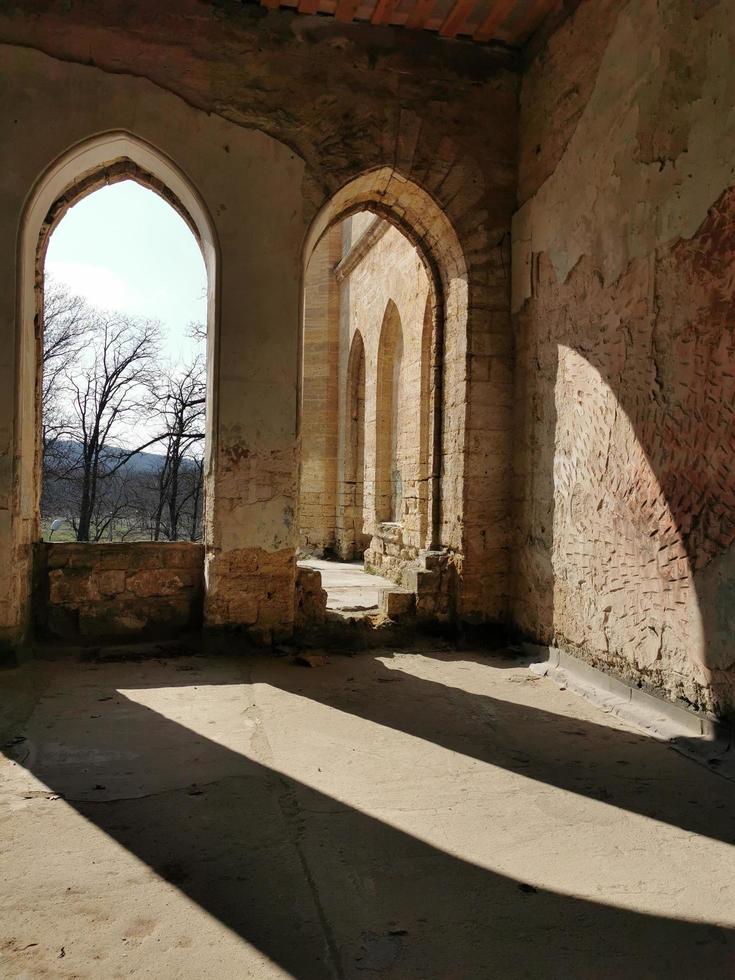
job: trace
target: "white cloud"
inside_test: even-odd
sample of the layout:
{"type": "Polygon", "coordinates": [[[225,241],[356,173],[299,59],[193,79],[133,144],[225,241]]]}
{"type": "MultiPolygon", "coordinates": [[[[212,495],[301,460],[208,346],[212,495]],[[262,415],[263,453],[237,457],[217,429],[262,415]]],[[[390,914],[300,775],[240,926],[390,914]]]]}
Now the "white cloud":
{"type": "Polygon", "coordinates": [[[102,308],[134,313],[139,312],[141,304],[139,296],[135,290],[131,289],[129,283],[106,267],[84,263],[48,260],[46,264],[46,271],[56,280],[66,285],[75,294],[80,295],[93,305],[102,308]]]}

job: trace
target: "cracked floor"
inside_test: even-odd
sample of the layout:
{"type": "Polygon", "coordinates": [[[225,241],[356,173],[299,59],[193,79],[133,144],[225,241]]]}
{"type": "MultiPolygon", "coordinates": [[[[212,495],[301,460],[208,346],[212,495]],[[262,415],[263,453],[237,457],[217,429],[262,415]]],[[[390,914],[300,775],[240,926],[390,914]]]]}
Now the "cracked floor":
{"type": "Polygon", "coordinates": [[[385,978],[426,980],[533,977],[612,978],[732,976],[735,972],[735,785],[610,717],[510,659],[427,649],[419,653],[380,652],[332,659],[330,665],[312,669],[268,658],[189,657],[138,662],[39,662],[24,671],[6,671],[0,682],[16,717],[0,775],[1,864],[0,972],[3,977],[212,977],[385,978]]]}

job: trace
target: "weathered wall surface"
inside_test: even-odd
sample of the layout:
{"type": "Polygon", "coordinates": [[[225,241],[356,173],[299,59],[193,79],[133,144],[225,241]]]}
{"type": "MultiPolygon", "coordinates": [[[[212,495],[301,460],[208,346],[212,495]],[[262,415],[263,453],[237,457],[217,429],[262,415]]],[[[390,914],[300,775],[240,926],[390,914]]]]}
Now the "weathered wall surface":
{"type": "MultiPolygon", "coordinates": [[[[456,295],[466,301],[466,329],[450,339],[451,394],[457,401],[454,456],[447,462],[447,491],[453,502],[446,515],[462,569],[462,610],[476,616],[502,616],[506,606],[510,339],[506,255],[501,251],[514,205],[517,77],[512,59],[472,45],[449,44],[392,30],[273,12],[249,4],[167,0],[152,4],[54,0],[0,7],[0,140],[12,150],[0,176],[0,420],[0,545],[10,557],[0,576],[0,635],[17,640],[28,620],[31,547],[36,531],[33,501],[17,476],[31,448],[17,440],[18,416],[32,412],[32,401],[18,387],[17,255],[24,203],[40,175],[68,148],[97,134],[120,128],[150,143],[184,172],[205,203],[219,244],[219,275],[211,290],[218,320],[211,355],[213,428],[207,493],[206,618],[213,625],[253,621],[252,631],[266,638],[289,630],[293,620],[298,373],[302,245],[317,210],[351,179],[386,167],[391,180],[371,190],[371,203],[395,202],[399,219],[415,206],[417,185],[444,212],[459,241],[463,281],[456,295]],[[492,515],[492,533],[473,533],[492,515]]],[[[415,235],[432,249],[438,227],[428,215],[414,224],[415,235]]],[[[460,265],[444,270],[456,282],[460,265]]]]}
{"type": "Polygon", "coordinates": [[[524,631],[542,640],[569,645],[593,662],[696,705],[726,713],[735,707],[735,429],[735,296],[735,22],[731,2],[690,3],[685,0],[587,0],[555,35],[529,68],[522,87],[520,207],[513,224],[513,299],[518,335],[516,521],[519,531],[513,580],[513,615],[524,631]]]}
{"type": "Polygon", "coordinates": [[[389,304],[394,305],[398,318],[399,338],[395,362],[395,394],[392,415],[393,438],[392,463],[399,501],[395,520],[400,526],[400,545],[390,541],[390,548],[403,549],[410,560],[426,544],[428,509],[428,460],[431,399],[429,371],[422,372],[422,360],[430,359],[431,349],[423,342],[430,285],[426,271],[416,250],[399,231],[383,222],[376,230],[381,236],[343,280],[341,293],[344,310],[342,346],[351,350],[356,332],[360,333],[365,353],[364,478],[365,487],[362,529],[373,539],[366,557],[367,564],[380,566],[385,546],[380,534],[376,511],[377,446],[379,414],[377,383],[379,350],[389,304]]]}
{"type": "Polygon", "coordinates": [[[287,630],[292,619],[294,578],[292,524],[296,457],[295,446],[298,351],[297,323],[300,309],[300,252],[304,229],[301,195],[302,164],[291,151],[269,137],[202,113],[145,80],[51,59],[32,50],[5,47],[1,62],[4,75],[0,98],[0,131],[13,134],[13,164],[0,174],[0,329],[4,338],[2,366],[5,479],[0,486],[3,511],[14,523],[2,546],[15,556],[3,573],[16,579],[3,593],[8,598],[3,622],[12,629],[22,612],[24,558],[38,531],[33,485],[21,482],[33,455],[33,439],[21,442],[23,416],[34,411],[33,320],[19,322],[17,255],[25,202],[39,177],[66,149],[108,129],[133,132],[183,169],[199,193],[212,220],[220,249],[216,264],[216,281],[208,283],[216,317],[210,336],[206,531],[207,619],[211,625],[242,623],[243,592],[258,611],[246,624],[267,637],[274,626],[287,630]],[[265,563],[268,574],[252,574],[265,563]]]}
{"type": "Polygon", "coordinates": [[[41,633],[57,638],[86,641],[126,637],[169,637],[201,625],[204,593],[203,580],[204,546],[187,542],[167,543],[104,544],[38,544],[36,551],[36,584],[38,601],[34,611],[41,633]]]}
{"type": "Polygon", "coordinates": [[[300,476],[298,510],[299,547],[306,553],[321,555],[335,551],[337,499],[339,373],[339,288],[334,272],[342,253],[341,228],[337,225],[330,229],[317,246],[305,272],[300,443],[300,476]]]}
{"type": "Polygon", "coordinates": [[[433,392],[429,277],[416,249],[396,227],[370,213],[361,212],[332,227],[316,248],[306,272],[304,331],[299,518],[300,547],[323,555],[325,548],[352,557],[356,535],[371,544],[366,556],[367,564],[400,578],[400,567],[429,545],[429,485],[433,392]],[[397,509],[388,539],[380,531],[380,520],[376,515],[376,483],[378,476],[378,427],[390,422],[392,430],[392,475],[397,494],[397,509]],[[398,326],[397,348],[390,356],[395,385],[394,404],[378,408],[378,359],[388,311],[394,308],[398,326]],[[357,341],[365,363],[359,379],[350,374],[350,362],[357,341]],[[359,421],[353,417],[357,383],[364,392],[359,421]],[[359,448],[359,462],[350,458],[359,448]]]}

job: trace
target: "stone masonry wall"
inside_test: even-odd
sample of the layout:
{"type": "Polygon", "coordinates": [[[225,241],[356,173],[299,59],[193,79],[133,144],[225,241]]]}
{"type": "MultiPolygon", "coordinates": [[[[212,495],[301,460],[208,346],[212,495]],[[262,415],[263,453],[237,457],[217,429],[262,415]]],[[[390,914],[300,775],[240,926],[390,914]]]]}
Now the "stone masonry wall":
{"type": "Polygon", "coordinates": [[[299,547],[304,553],[321,555],[334,551],[336,530],[338,439],[339,290],[334,271],[342,253],[341,228],[336,226],[331,228],[316,247],[305,272],[300,445],[299,521],[299,547]]]}
{"type": "MultiPolygon", "coordinates": [[[[379,221],[381,235],[343,282],[341,297],[344,307],[341,344],[349,351],[359,330],[365,353],[364,485],[363,532],[372,539],[364,558],[369,567],[400,581],[400,567],[415,557],[427,544],[429,513],[429,468],[431,445],[431,322],[426,319],[430,285],[425,268],[415,248],[398,229],[379,221]],[[396,391],[393,408],[394,446],[393,458],[394,478],[399,488],[400,508],[395,521],[385,523],[376,519],[376,495],[378,421],[386,422],[379,411],[377,383],[380,343],[389,304],[393,304],[398,316],[400,333],[395,377],[396,391]]],[[[366,231],[372,224],[359,215],[350,222],[362,221],[361,230],[366,231]]],[[[356,236],[350,234],[349,241],[354,245],[356,236]]]]}
{"type": "Polygon", "coordinates": [[[339,200],[338,220],[359,204],[392,215],[437,264],[447,300],[446,375],[443,543],[459,554],[458,606],[463,614],[498,619],[507,609],[511,333],[509,323],[507,241],[516,189],[518,58],[515,53],[366,24],[349,24],[241,3],[161,0],[155,4],[51,0],[31,0],[21,5],[0,5],[0,134],[13,162],[0,172],[0,508],[0,544],[8,560],[0,571],[0,642],[15,643],[26,633],[31,606],[32,544],[38,539],[36,365],[32,262],[47,189],[63,191],[83,174],[74,168],[93,143],[99,151],[89,170],[127,156],[177,194],[197,221],[209,258],[209,433],[206,466],[206,622],[213,626],[243,626],[238,614],[258,608],[253,633],[289,631],[293,624],[297,533],[298,407],[304,250],[312,229],[339,200]],[[233,582],[236,578],[251,590],[248,609],[233,582]]]}
{"type": "Polygon", "coordinates": [[[518,627],[538,640],[564,645],[599,666],[687,703],[723,714],[735,711],[735,66],[735,21],[731,1],[692,4],[689,0],[589,0],[553,35],[531,64],[523,82],[518,212],[513,223],[513,300],[517,329],[516,541],[512,609],[518,627]]]}
{"type": "Polygon", "coordinates": [[[36,622],[40,633],[56,638],[84,641],[123,638],[169,637],[202,625],[204,550],[202,545],[181,542],[163,543],[136,542],[131,544],[72,543],[38,544],[36,551],[36,622]]]}

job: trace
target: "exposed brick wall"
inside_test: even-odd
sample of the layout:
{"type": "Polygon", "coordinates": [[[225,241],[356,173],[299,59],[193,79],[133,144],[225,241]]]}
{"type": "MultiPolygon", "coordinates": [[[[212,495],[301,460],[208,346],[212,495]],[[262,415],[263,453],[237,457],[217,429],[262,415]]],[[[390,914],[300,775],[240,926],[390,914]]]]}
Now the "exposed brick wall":
{"type": "Polygon", "coordinates": [[[675,698],[723,714],[735,710],[735,191],[732,174],[735,134],[728,114],[735,92],[735,69],[724,37],[732,37],[732,4],[712,1],[698,10],[679,0],[594,1],[583,4],[531,66],[524,83],[520,182],[524,203],[514,222],[514,303],[517,313],[517,535],[513,611],[520,628],[541,640],[569,646],[591,662],[675,698]]]}
{"type": "Polygon", "coordinates": [[[167,637],[202,625],[204,550],[202,545],[187,543],[135,543],[129,544],[47,543],[38,545],[36,552],[36,619],[39,630],[46,635],[69,640],[87,640],[128,637],[167,637]]]}

